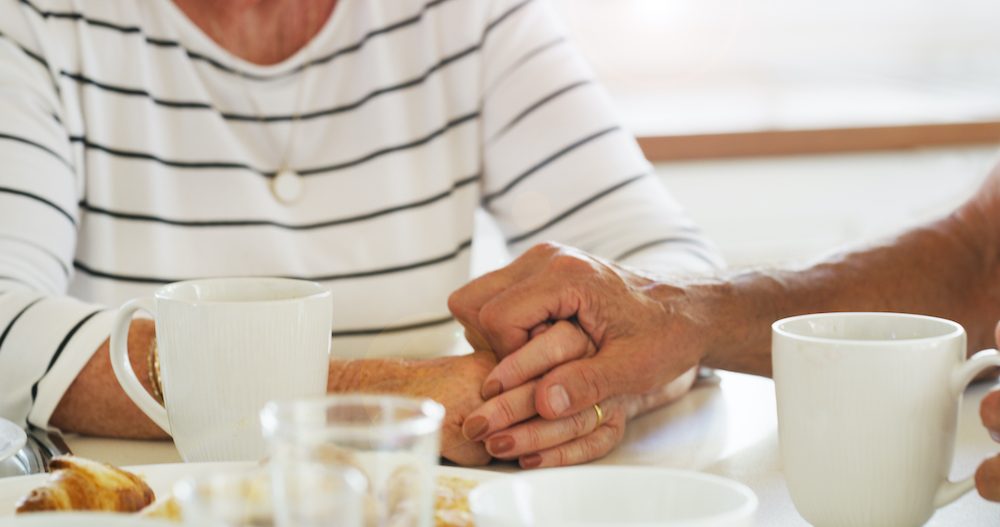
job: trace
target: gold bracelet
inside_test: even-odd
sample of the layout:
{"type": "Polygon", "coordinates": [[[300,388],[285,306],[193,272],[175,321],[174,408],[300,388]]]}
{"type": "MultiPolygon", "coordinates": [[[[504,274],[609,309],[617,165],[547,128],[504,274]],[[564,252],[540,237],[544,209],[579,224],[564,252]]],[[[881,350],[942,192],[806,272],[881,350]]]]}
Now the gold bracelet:
{"type": "Polygon", "coordinates": [[[150,344],[147,353],[147,371],[153,397],[162,404],[164,402],[160,378],[157,342],[155,337],[150,340],[150,344]]]}

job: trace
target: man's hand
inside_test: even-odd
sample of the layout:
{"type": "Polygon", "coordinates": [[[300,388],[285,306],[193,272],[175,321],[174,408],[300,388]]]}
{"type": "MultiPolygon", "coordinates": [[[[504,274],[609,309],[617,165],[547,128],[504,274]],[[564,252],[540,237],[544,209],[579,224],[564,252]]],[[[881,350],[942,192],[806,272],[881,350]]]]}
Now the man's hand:
{"type": "MultiPolygon", "coordinates": [[[[1000,454],[983,462],[976,471],[975,478],[976,487],[981,496],[986,499],[1000,502],[1000,454]]],[[[987,428],[994,440],[1000,441],[1000,391],[993,391],[985,396],[981,402],[980,413],[983,424],[987,428]]],[[[995,332],[997,341],[1000,346],[1000,324],[997,324],[995,332]]]]}
{"type": "Polygon", "coordinates": [[[641,395],[620,395],[600,402],[603,415],[599,423],[597,411],[592,407],[567,417],[551,420],[538,417],[534,405],[534,380],[526,383],[489,400],[480,408],[468,415],[462,431],[469,440],[484,441],[489,454],[499,459],[518,460],[522,468],[538,468],[570,465],[584,463],[598,459],[610,453],[622,440],[627,422],[634,417],[673,402],[688,392],[697,372],[694,368],[672,382],[641,395]]]}
{"type": "MultiPolygon", "coordinates": [[[[992,501],[1000,501],[1000,454],[983,462],[976,471],[975,478],[976,487],[982,497],[992,501]]],[[[981,403],[980,412],[983,423],[989,431],[994,440],[1000,441],[1000,391],[993,391],[985,396],[981,403]]]]}
{"type": "Polygon", "coordinates": [[[550,420],[594,413],[593,406],[625,394],[648,393],[694,368],[703,354],[703,318],[692,307],[687,291],[650,280],[616,265],[555,244],[543,244],[533,248],[506,267],[475,280],[451,295],[448,306],[467,329],[467,338],[473,346],[494,351],[503,360],[486,379],[483,395],[488,398],[514,389],[541,375],[534,388],[534,406],[543,418],[550,420]],[[562,326],[555,322],[573,320],[584,332],[575,332],[569,322],[562,326]]]}
{"type": "Polygon", "coordinates": [[[481,442],[468,440],[462,435],[461,426],[467,415],[484,403],[480,393],[483,380],[496,363],[493,353],[480,351],[470,355],[424,360],[361,360],[348,362],[332,361],[328,391],[332,393],[359,392],[396,394],[433,399],[445,407],[446,414],[441,431],[441,455],[457,464],[471,466],[487,464],[492,459],[481,442]]]}

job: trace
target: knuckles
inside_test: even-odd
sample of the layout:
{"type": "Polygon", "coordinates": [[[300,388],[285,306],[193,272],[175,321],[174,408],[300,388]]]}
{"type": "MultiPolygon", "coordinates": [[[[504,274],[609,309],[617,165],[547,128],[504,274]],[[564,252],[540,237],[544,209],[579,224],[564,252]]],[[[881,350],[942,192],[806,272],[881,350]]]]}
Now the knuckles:
{"type": "Polygon", "coordinates": [[[466,298],[467,294],[467,289],[471,285],[467,285],[449,294],[447,301],[447,307],[451,313],[462,321],[468,321],[473,318],[474,313],[473,309],[469,304],[466,298]]]}
{"type": "Polygon", "coordinates": [[[564,246],[555,242],[550,241],[546,241],[537,244],[528,249],[519,259],[527,259],[531,260],[546,259],[560,253],[564,250],[564,246]]]}
{"type": "Polygon", "coordinates": [[[995,431],[1000,432],[1000,391],[994,391],[987,394],[980,403],[980,416],[983,424],[989,429],[995,431]]]}
{"type": "Polygon", "coordinates": [[[583,394],[588,402],[588,406],[604,400],[608,395],[608,382],[604,372],[601,370],[585,364],[581,364],[577,369],[577,374],[589,393],[583,394]]]}
{"type": "Polygon", "coordinates": [[[549,265],[550,272],[558,276],[574,276],[591,274],[595,271],[592,263],[578,256],[568,253],[562,253],[553,257],[549,265]]]}
{"type": "Polygon", "coordinates": [[[574,414],[569,418],[571,430],[573,437],[578,437],[590,432],[589,427],[589,412],[585,411],[574,414]]]}
{"type": "Polygon", "coordinates": [[[493,423],[498,428],[505,428],[519,421],[518,417],[509,399],[509,398],[501,396],[495,399],[495,405],[496,413],[499,417],[502,423],[493,423]]]}

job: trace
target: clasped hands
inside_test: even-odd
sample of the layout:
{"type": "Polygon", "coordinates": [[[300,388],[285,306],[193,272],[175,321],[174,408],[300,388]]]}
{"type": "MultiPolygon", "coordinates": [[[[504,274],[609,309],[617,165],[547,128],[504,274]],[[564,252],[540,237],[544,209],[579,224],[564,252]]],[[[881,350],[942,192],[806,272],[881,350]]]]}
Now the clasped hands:
{"type": "MultiPolygon", "coordinates": [[[[450,434],[466,436],[459,444],[474,456],[464,459],[443,454],[462,464],[486,463],[490,458],[517,459],[524,468],[560,466],[587,462],[605,456],[621,441],[627,421],[642,412],[667,403],[683,395],[693,383],[695,367],[715,345],[711,323],[713,311],[724,307],[703,298],[704,287],[679,287],[652,280],[613,264],[558,245],[544,244],[531,249],[507,267],[477,279],[453,294],[448,306],[466,328],[466,339],[479,351],[475,355],[492,362],[481,382],[481,405],[455,420],[450,434]],[[605,417],[600,424],[592,405],[600,403],[605,417]]],[[[981,463],[974,478],[980,495],[990,500],[1000,501],[1000,454],[981,463]]],[[[1000,441],[1000,391],[993,391],[980,404],[981,418],[994,439],[1000,441]]],[[[1000,323],[994,335],[1000,345],[1000,323]]]]}
{"type": "Polygon", "coordinates": [[[477,407],[449,424],[460,425],[461,437],[455,437],[458,429],[444,431],[443,454],[459,464],[482,464],[493,458],[518,461],[523,468],[549,467],[584,463],[605,456],[622,440],[627,422],[633,417],[678,399],[690,389],[696,375],[697,353],[673,352],[668,365],[659,357],[665,346],[676,349],[684,344],[675,334],[666,335],[668,314],[653,306],[644,289],[653,282],[572,249],[546,243],[534,248],[508,266],[469,283],[449,297],[449,308],[466,329],[466,338],[477,352],[468,360],[498,361],[482,378],[477,407]],[[460,443],[460,456],[448,455],[460,443]]]}

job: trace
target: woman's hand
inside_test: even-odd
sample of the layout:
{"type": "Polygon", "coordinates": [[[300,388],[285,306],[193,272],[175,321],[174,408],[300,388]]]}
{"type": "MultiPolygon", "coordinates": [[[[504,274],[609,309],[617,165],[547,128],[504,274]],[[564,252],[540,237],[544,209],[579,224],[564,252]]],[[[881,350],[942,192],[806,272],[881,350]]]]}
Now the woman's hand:
{"type": "Polygon", "coordinates": [[[697,290],[676,287],[646,278],[614,264],[556,244],[542,244],[533,248],[506,267],[473,281],[451,295],[448,306],[466,328],[467,338],[474,348],[493,350],[502,361],[485,381],[483,395],[487,398],[509,391],[536,377],[534,408],[546,419],[571,418],[593,410],[593,405],[627,394],[650,392],[696,367],[708,348],[709,325],[703,304],[696,301],[697,290]],[[582,328],[582,335],[559,329],[559,321],[582,328]],[[556,324],[539,334],[548,324],[556,324]]]}
{"type": "Polygon", "coordinates": [[[401,360],[377,359],[331,362],[331,373],[327,391],[334,393],[359,392],[396,394],[433,399],[445,407],[446,415],[441,430],[441,455],[455,463],[467,466],[483,465],[492,460],[481,441],[470,441],[463,436],[461,426],[467,415],[484,404],[484,400],[480,394],[482,384],[486,376],[496,364],[495,356],[490,352],[479,351],[469,355],[423,360],[401,360]]]}
{"type": "Polygon", "coordinates": [[[694,382],[696,370],[692,369],[674,381],[643,394],[625,394],[608,398],[600,403],[600,415],[593,406],[568,416],[549,420],[539,417],[535,407],[537,382],[533,380],[517,384],[520,379],[538,377],[550,363],[560,364],[575,357],[592,355],[596,349],[587,335],[576,325],[567,321],[559,321],[551,326],[539,326],[524,349],[506,358],[490,374],[484,389],[484,397],[490,398],[483,406],[469,414],[463,426],[465,438],[475,441],[484,441],[489,454],[499,459],[512,460],[517,459],[523,468],[560,466],[584,463],[604,457],[622,441],[627,421],[642,413],[663,406],[683,396],[694,382]],[[490,386],[498,381],[513,388],[502,392],[490,386]]]}

